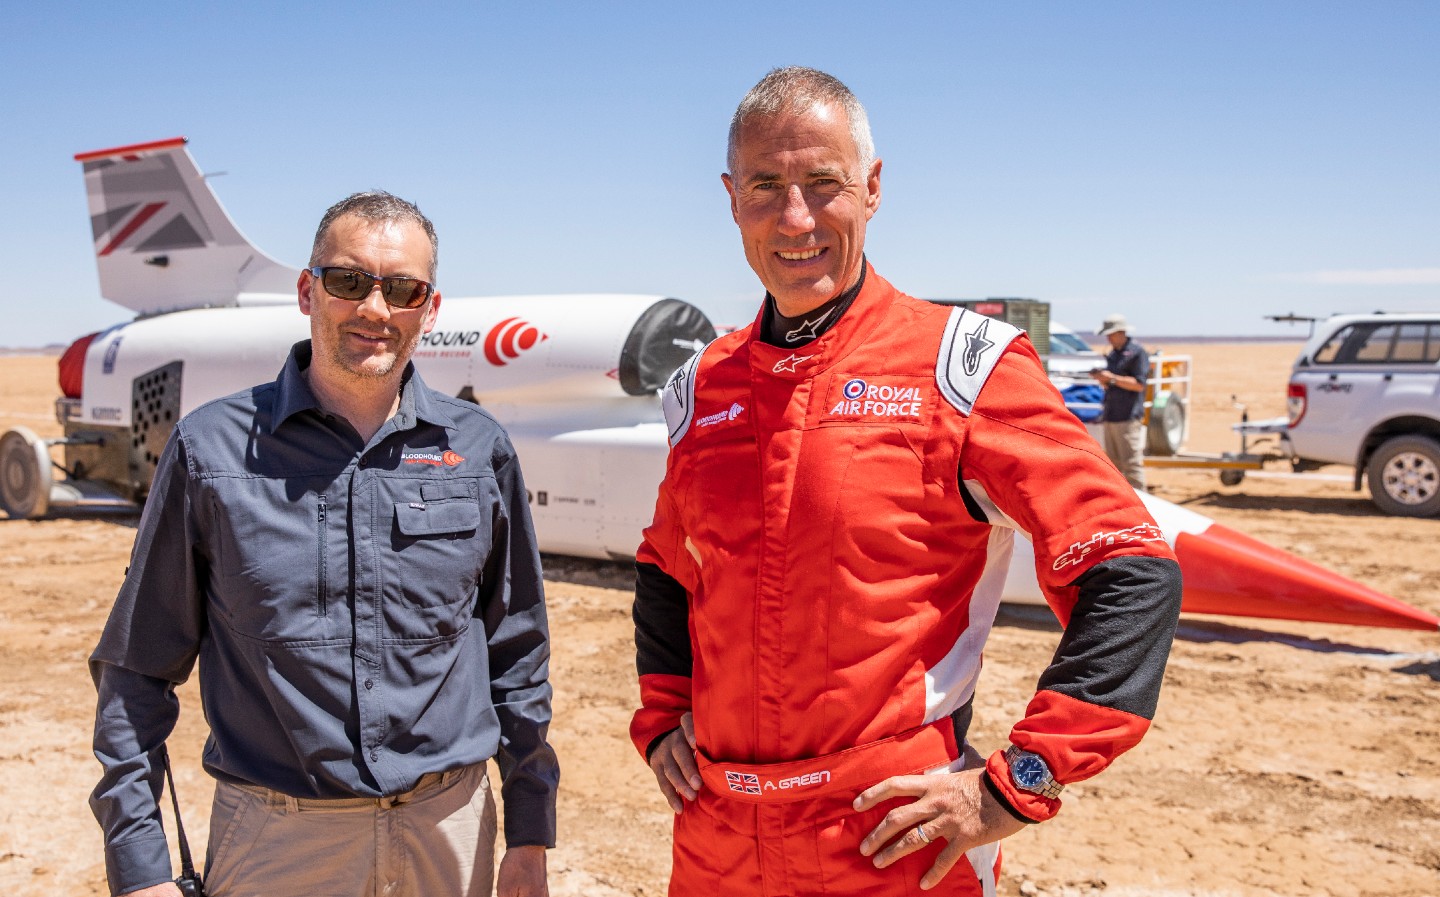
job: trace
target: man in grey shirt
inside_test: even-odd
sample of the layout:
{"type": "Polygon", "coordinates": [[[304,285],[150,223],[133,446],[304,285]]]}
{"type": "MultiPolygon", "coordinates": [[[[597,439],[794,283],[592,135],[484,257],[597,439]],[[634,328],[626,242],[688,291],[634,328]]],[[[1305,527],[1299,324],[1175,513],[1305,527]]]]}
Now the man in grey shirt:
{"type": "Polygon", "coordinates": [[[161,459],[120,594],[90,664],[99,695],[94,746],[105,772],[90,801],[104,832],[112,894],[177,895],[158,808],[165,743],[179,712],[174,690],[199,660],[203,706],[211,728],[203,765],[217,779],[205,883],[210,894],[485,895],[491,892],[497,817],[484,767],[495,756],[503,779],[506,845],[496,885],[504,897],[546,895],[545,848],[554,845],[558,765],[546,737],[550,717],[549,648],[540,564],[520,470],[506,433],[483,409],[428,389],[409,361],[420,337],[433,328],[442,297],[433,287],[437,245],[433,227],[414,205],[384,192],[352,195],[326,212],[298,287],[299,309],[311,318],[311,340],[296,345],[277,380],[204,405],[178,423],[161,459]]]}

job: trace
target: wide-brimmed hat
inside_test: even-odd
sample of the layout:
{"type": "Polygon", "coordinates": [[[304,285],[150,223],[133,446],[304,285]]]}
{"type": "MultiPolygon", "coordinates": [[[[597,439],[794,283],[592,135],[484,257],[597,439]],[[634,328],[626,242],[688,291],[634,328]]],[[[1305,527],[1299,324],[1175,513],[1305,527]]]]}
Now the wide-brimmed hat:
{"type": "Polygon", "coordinates": [[[1113,333],[1120,332],[1133,333],[1133,330],[1128,323],[1124,315],[1118,314],[1113,314],[1106,317],[1103,322],[1101,328],[1096,332],[1101,336],[1108,336],[1113,333]]]}

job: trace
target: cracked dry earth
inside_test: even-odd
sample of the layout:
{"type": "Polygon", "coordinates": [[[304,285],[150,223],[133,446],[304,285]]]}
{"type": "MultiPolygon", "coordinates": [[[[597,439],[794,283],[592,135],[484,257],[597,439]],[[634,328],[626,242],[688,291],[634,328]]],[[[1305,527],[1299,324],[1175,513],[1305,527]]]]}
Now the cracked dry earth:
{"type": "MultiPolygon", "coordinates": [[[[1061,815],[1008,841],[1002,895],[1145,897],[1177,895],[1375,895],[1425,897],[1440,895],[1440,634],[1231,618],[1190,617],[1181,622],[1155,726],[1144,742],[1098,778],[1069,788],[1061,815]]],[[[127,561],[134,519],[0,520],[0,673],[8,684],[0,702],[0,890],[13,895],[105,894],[100,839],[85,802],[98,768],[88,751],[93,695],[85,664],[127,561]]],[[[563,762],[560,847],[549,855],[554,895],[658,895],[666,886],[669,814],[624,733],[636,697],[629,623],[629,572],[622,566],[547,557],[556,693],[553,738],[563,762]]],[[[1440,613],[1440,520],[1386,519],[1344,481],[1251,477],[1237,487],[1222,487],[1213,473],[1151,472],[1158,495],[1434,613],[1440,613]]],[[[1197,344],[1164,348],[1193,355],[1197,386],[1190,449],[1232,450],[1233,394],[1258,418],[1284,414],[1284,384],[1296,344],[1197,344]]],[[[1043,610],[1004,609],[988,647],[972,739],[983,752],[1002,744],[1059,637],[1043,610]]],[[[54,358],[0,357],[0,429],[19,423],[53,436],[54,358]]],[[[192,683],[182,689],[182,722],[172,741],[192,840],[203,844],[210,785],[197,760],[205,729],[192,683]]]]}

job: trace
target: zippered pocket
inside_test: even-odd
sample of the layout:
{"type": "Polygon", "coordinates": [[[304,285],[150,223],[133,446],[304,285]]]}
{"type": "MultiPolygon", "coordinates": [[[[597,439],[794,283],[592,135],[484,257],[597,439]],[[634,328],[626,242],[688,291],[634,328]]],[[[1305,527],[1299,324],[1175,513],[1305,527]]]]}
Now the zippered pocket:
{"type": "Polygon", "coordinates": [[[327,505],[325,496],[321,493],[318,497],[317,524],[317,588],[319,616],[323,617],[327,614],[328,587],[327,576],[328,559],[326,551],[327,505]]]}

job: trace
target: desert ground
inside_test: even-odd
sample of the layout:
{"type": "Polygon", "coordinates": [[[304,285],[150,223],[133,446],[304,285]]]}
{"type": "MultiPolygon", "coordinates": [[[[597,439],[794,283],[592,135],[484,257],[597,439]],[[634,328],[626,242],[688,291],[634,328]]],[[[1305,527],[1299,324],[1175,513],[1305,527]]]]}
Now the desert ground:
{"type": "MultiPolygon", "coordinates": [[[[1059,817],[1014,836],[1006,845],[1002,895],[1322,895],[1440,896],[1440,634],[1238,618],[1186,617],[1179,628],[1155,725],[1143,743],[1095,779],[1070,787],[1059,817]]],[[[36,521],[0,520],[0,671],[11,687],[0,700],[0,892],[24,895],[105,894],[100,836],[85,802],[99,769],[89,749],[94,694],[85,665],[122,576],[134,532],[135,518],[61,518],[36,521]]],[[[559,847],[549,854],[552,894],[601,896],[663,894],[667,882],[669,812],[624,733],[637,696],[629,615],[631,573],[625,566],[546,557],[553,640],[554,741],[563,765],[559,847]]],[[[1156,494],[1433,613],[1440,613],[1440,520],[1384,518],[1336,467],[1329,478],[1249,477],[1237,487],[1223,487],[1213,472],[1151,471],[1156,494]]],[[[1194,358],[1191,450],[1234,450],[1235,400],[1257,418],[1283,415],[1285,382],[1299,343],[1174,344],[1162,349],[1194,358]]],[[[1004,744],[1058,640],[1058,628],[1042,609],[1005,609],[990,640],[971,739],[984,754],[1004,744]]],[[[0,429],[19,424],[53,436],[54,356],[0,358],[0,429]]],[[[210,785],[198,762],[205,731],[193,681],[182,688],[182,722],[171,740],[191,842],[204,845],[210,785]]]]}

